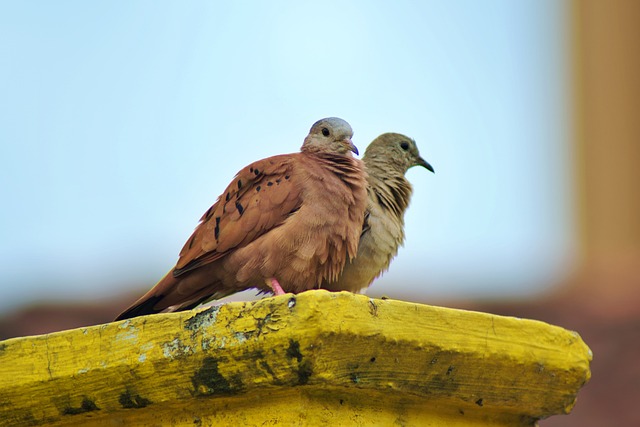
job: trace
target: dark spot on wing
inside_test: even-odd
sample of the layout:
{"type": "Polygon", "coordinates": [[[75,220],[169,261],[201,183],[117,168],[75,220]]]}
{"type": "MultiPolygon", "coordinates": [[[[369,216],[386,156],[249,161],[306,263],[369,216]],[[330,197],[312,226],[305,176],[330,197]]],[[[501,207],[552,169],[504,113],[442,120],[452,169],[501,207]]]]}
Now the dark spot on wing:
{"type": "Polygon", "coordinates": [[[235,205],[241,216],[242,216],[243,212],[244,212],[244,208],[241,204],[240,202],[236,201],[235,205]]]}
{"type": "Polygon", "coordinates": [[[214,231],[214,233],[216,240],[219,238],[219,231],[220,217],[216,217],[215,222],[216,220],[216,225],[214,231]]]}
{"type": "Polygon", "coordinates": [[[204,220],[208,220],[211,216],[213,212],[213,206],[211,206],[206,212],[204,218],[206,219],[204,220]]]}

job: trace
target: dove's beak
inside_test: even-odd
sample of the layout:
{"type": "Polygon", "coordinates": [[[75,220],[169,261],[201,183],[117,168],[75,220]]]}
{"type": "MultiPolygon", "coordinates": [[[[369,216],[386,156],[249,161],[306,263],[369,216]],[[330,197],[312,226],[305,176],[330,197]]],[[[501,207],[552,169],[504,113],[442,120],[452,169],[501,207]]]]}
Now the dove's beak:
{"type": "Polygon", "coordinates": [[[422,166],[433,173],[435,173],[434,168],[425,160],[421,157],[420,158],[419,156],[417,165],[422,166]]]}
{"type": "Polygon", "coordinates": [[[359,152],[357,148],[350,139],[345,139],[345,142],[349,148],[349,150],[356,154],[357,155],[359,155],[359,152]]]}

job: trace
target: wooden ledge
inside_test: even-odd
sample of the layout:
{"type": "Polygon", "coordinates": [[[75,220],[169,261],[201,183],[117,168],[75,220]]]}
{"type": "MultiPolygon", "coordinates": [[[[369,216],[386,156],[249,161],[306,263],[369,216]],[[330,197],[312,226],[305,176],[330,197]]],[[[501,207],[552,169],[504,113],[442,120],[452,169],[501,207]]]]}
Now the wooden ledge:
{"type": "Polygon", "coordinates": [[[232,303],[207,309],[156,315],[40,336],[10,339],[0,343],[0,425],[27,426],[47,424],[58,425],[312,425],[326,423],[336,425],[381,425],[397,423],[404,425],[533,425],[537,419],[570,412],[579,389],[590,377],[591,352],[577,333],[541,322],[390,300],[373,299],[345,292],[310,291],[299,295],[286,295],[245,303],[232,303]]]}

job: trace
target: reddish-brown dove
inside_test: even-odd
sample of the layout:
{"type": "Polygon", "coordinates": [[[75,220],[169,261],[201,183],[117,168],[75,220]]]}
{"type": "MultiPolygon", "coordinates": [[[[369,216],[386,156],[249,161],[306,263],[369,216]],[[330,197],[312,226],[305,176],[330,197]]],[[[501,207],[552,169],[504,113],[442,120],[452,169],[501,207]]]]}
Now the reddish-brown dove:
{"type": "Polygon", "coordinates": [[[328,118],[315,122],[298,153],[274,156],[253,163],[241,170],[211,208],[206,211],[197,227],[182,249],[176,266],[148,292],[120,315],[117,320],[165,311],[177,311],[189,309],[209,300],[218,299],[236,292],[252,288],[278,295],[287,292],[296,293],[318,287],[325,281],[336,281],[346,262],[356,256],[367,202],[367,182],[364,164],[351,154],[358,151],[351,140],[353,133],[349,124],[340,118],[328,118]]]}
{"type": "Polygon", "coordinates": [[[326,280],[321,287],[334,291],[343,290],[358,292],[367,287],[379,276],[386,271],[404,241],[404,214],[409,204],[413,188],[404,175],[412,166],[422,166],[434,173],[433,167],[421,157],[414,141],[405,135],[394,133],[385,133],[376,138],[367,148],[363,158],[368,174],[368,204],[356,259],[346,264],[339,278],[334,281],[326,280]]]}

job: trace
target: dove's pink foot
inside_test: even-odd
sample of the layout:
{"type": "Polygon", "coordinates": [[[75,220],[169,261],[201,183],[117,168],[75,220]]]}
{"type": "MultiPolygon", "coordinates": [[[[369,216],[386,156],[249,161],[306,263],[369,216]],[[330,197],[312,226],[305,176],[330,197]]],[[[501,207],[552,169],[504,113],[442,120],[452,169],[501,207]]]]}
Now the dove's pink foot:
{"type": "Polygon", "coordinates": [[[272,290],[275,296],[282,295],[286,294],[285,293],[276,278],[266,279],[267,284],[272,290]]]}

